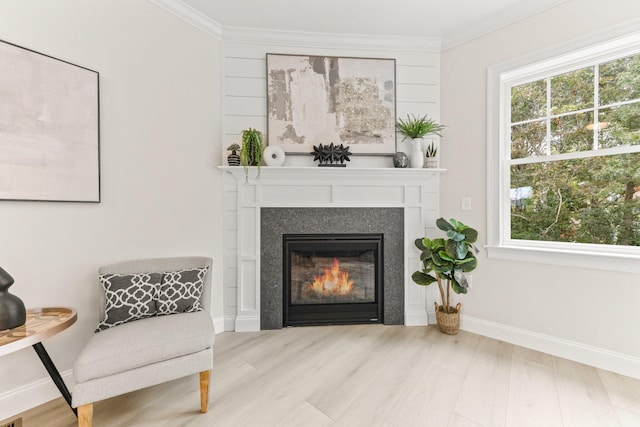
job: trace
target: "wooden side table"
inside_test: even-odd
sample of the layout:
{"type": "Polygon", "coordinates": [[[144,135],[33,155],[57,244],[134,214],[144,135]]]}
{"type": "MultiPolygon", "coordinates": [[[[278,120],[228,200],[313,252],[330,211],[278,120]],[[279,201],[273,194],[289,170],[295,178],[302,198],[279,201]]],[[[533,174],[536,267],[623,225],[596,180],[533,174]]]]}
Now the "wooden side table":
{"type": "Polygon", "coordinates": [[[71,406],[71,395],[60,374],[43,346],[42,341],[51,336],[55,335],[71,326],[77,319],[77,313],[75,309],[62,307],[51,307],[47,308],[37,308],[27,310],[27,317],[25,325],[12,329],[0,330],[0,356],[31,346],[33,347],[53,381],[72,410],[77,414],[76,409],[71,406]]]}

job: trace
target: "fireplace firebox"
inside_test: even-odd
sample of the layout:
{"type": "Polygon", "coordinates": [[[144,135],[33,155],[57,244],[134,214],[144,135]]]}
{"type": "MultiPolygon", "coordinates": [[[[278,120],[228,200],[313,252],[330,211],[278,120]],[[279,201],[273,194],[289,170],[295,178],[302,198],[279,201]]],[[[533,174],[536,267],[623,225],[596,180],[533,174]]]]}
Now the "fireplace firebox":
{"type": "Polygon", "coordinates": [[[284,305],[283,326],[294,326],[328,324],[366,323],[383,323],[383,234],[284,234],[283,239],[284,305]]]}

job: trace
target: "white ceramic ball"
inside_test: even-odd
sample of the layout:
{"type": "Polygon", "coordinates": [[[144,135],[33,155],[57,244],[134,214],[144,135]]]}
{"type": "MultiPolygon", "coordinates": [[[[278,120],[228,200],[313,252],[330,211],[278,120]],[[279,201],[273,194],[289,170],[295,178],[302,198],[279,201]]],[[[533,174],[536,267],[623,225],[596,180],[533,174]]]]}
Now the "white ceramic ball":
{"type": "Polygon", "coordinates": [[[269,145],[264,149],[263,156],[264,161],[267,166],[282,166],[285,160],[285,153],[283,149],[279,146],[273,145],[269,145]]]}

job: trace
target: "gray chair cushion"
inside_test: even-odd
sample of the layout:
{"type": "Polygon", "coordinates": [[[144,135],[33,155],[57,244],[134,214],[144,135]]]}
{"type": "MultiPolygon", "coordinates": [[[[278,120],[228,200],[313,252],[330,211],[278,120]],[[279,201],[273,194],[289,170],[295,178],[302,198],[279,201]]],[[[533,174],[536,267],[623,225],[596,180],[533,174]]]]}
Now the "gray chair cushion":
{"type": "Polygon", "coordinates": [[[207,311],[192,312],[147,318],[113,327],[96,334],[92,337],[78,357],[74,366],[74,375],[77,382],[83,382],[156,363],[211,348],[216,338],[211,318],[207,311]]]}

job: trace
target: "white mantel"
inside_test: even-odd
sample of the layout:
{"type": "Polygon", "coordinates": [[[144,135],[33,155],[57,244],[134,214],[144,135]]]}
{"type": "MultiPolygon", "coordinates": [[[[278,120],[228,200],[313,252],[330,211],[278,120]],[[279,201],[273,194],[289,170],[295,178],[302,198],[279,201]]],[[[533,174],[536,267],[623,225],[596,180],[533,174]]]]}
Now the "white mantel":
{"type": "Polygon", "coordinates": [[[411,280],[411,273],[419,268],[418,252],[413,245],[415,238],[435,233],[434,223],[439,216],[439,175],[446,171],[442,169],[426,169],[299,167],[261,167],[259,180],[257,167],[248,168],[249,178],[247,183],[244,167],[221,166],[221,170],[225,172],[225,258],[224,262],[225,302],[225,330],[246,331],[260,331],[260,208],[267,207],[399,207],[404,209],[405,235],[405,325],[424,325],[428,323],[425,288],[415,285],[411,280]]]}

